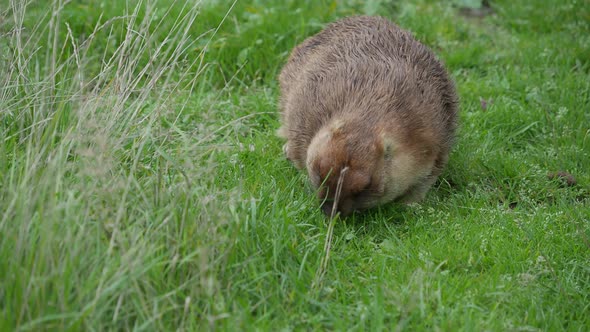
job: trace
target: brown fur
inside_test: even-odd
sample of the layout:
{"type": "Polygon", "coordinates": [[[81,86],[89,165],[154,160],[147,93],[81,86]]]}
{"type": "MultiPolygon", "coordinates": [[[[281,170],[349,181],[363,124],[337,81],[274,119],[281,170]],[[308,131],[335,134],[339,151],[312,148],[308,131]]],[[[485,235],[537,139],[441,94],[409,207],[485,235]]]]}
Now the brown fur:
{"type": "Polygon", "coordinates": [[[447,161],[455,133],[458,102],[454,86],[443,66],[429,49],[414,39],[410,33],[401,29],[384,18],[362,16],[346,18],[331,24],[318,34],[309,38],[295,48],[279,77],[281,92],[282,127],[278,131],[279,135],[287,139],[284,149],[287,157],[298,169],[306,168],[323,204],[324,212],[330,212],[340,171],[346,166],[350,170],[345,174],[338,210],[343,214],[395,200],[413,202],[421,200],[440,174],[447,161]]]}

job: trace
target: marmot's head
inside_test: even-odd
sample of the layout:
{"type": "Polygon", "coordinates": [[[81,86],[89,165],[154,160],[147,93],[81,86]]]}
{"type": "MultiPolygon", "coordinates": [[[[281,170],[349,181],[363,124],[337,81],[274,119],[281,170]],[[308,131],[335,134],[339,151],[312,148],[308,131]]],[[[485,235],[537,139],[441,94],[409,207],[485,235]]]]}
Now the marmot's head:
{"type": "Polygon", "coordinates": [[[341,173],[346,170],[342,177],[342,186],[336,209],[343,217],[356,210],[361,210],[398,199],[408,202],[421,200],[426,191],[418,191],[418,195],[410,193],[427,181],[432,174],[434,165],[439,149],[434,143],[430,133],[416,131],[409,135],[401,135],[396,128],[381,128],[367,125],[362,121],[350,121],[336,120],[320,129],[311,142],[307,152],[306,166],[312,183],[317,190],[322,209],[327,215],[331,214],[341,173]]]}
{"type": "Polygon", "coordinates": [[[341,172],[346,169],[343,175],[342,187],[337,206],[337,210],[343,217],[356,210],[364,209],[376,205],[384,194],[383,169],[386,162],[389,147],[385,145],[379,134],[372,128],[357,128],[353,125],[340,121],[336,121],[323,127],[312,140],[307,152],[306,166],[312,183],[317,190],[322,209],[327,215],[331,214],[341,172]]]}

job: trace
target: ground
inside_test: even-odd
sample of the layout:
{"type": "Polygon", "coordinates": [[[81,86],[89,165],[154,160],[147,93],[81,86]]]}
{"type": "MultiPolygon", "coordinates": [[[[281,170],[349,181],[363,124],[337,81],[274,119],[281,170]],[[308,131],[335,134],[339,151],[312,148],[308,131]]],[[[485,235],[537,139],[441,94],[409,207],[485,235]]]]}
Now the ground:
{"type": "Polygon", "coordinates": [[[165,0],[113,2],[102,0],[21,2],[0,0],[0,18],[0,180],[0,330],[230,330],[255,328],[262,330],[400,330],[587,331],[590,324],[590,5],[582,0],[490,1],[492,11],[465,11],[460,6],[480,7],[482,1],[325,1],[202,1],[197,4],[165,0]],[[446,171],[422,203],[409,206],[389,205],[335,222],[330,250],[324,248],[330,222],[322,215],[305,174],[294,169],[282,156],[282,141],[274,134],[279,125],[276,77],[291,48],[334,19],[355,14],[380,14],[408,29],[443,60],[456,83],[461,101],[459,138],[446,171]],[[566,171],[575,184],[549,174],[566,171]]]}

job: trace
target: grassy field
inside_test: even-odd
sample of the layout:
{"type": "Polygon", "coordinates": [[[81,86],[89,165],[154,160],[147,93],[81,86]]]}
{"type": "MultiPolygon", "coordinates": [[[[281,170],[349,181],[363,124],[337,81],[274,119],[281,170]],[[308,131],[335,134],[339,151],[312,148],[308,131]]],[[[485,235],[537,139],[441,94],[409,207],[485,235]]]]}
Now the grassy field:
{"type": "Polygon", "coordinates": [[[293,0],[221,1],[127,0],[34,1],[0,0],[0,327],[0,331],[205,330],[301,330],[588,331],[590,327],[590,4],[587,0],[491,1],[494,14],[482,18],[462,15],[456,5],[479,1],[337,1],[293,0]],[[390,205],[335,222],[328,266],[318,280],[329,223],[320,211],[305,174],[298,172],[282,157],[281,142],[274,134],[278,126],[276,77],[291,48],[332,20],[355,14],[377,14],[389,17],[427,44],[445,61],[461,96],[461,129],[449,167],[422,204],[407,206],[390,205]],[[578,183],[570,187],[546,174],[559,171],[569,172],[578,183]]]}

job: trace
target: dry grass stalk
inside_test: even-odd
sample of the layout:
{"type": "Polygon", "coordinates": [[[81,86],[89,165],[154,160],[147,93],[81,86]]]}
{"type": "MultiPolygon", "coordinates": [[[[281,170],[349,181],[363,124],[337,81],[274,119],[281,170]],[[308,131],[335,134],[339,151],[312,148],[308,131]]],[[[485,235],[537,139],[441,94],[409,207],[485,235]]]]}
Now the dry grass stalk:
{"type": "Polygon", "coordinates": [[[316,273],[312,287],[314,290],[321,285],[328,266],[329,259],[330,255],[333,236],[334,225],[338,215],[337,210],[339,202],[345,175],[349,168],[345,166],[340,173],[338,181],[334,200],[327,232],[326,237],[324,248],[324,254],[321,261],[320,266],[316,273]]]}

